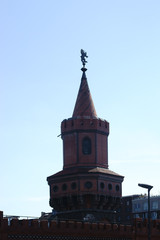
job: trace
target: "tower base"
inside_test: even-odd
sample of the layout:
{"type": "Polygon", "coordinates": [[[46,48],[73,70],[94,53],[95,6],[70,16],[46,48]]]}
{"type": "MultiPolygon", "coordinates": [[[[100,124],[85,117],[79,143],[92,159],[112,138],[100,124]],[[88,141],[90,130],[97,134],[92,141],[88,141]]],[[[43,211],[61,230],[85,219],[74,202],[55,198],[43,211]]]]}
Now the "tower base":
{"type": "Polygon", "coordinates": [[[80,210],[62,211],[57,212],[53,212],[52,216],[51,214],[49,220],[54,220],[52,219],[61,220],[71,220],[76,221],[93,222],[101,222],[112,223],[116,223],[116,211],[108,210],[100,210],[86,209],[82,209],[80,210]]]}

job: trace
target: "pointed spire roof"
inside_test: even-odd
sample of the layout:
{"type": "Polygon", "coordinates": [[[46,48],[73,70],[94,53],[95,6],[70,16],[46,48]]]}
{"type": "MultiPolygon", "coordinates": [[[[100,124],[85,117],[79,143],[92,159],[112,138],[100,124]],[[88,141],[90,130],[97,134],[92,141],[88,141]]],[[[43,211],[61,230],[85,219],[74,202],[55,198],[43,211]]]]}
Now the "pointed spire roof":
{"type": "Polygon", "coordinates": [[[77,98],[75,105],[75,106],[72,117],[74,118],[87,117],[93,118],[97,118],[97,116],[93,101],[91,95],[88,84],[85,72],[86,72],[87,69],[83,66],[83,68],[81,69],[83,73],[82,75],[81,82],[77,98]]]}

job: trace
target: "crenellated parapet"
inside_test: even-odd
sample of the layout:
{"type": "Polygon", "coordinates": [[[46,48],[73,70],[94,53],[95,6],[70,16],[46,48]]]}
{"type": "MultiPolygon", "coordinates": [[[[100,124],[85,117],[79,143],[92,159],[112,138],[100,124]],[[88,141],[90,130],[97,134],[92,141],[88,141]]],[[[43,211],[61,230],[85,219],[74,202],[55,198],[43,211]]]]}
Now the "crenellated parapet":
{"type": "Polygon", "coordinates": [[[105,240],[111,239],[122,240],[131,240],[133,232],[131,226],[124,226],[115,224],[101,223],[96,223],[69,221],[52,221],[26,220],[21,220],[15,219],[11,220],[8,226],[8,219],[3,218],[0,222],[0,232],[1,240],[18,239],[20,240],[25,239],[23,240],[41,239],[46,240],[50,239],[63,240],[61,239],[70,240],[101,240],[102,238],[105,240]]]}
{"type": "MultiPolygon", "coordinates": [[[[135,239],[138,240],[147,240],[148,238],[148,220],[146,219],[144,220],[140,218],[136,218],[138,219],[135,219],[134,224],[134,231],[135,239]]],[[[160,238],[160,219],[156,219],[158,220],[152,220],[151,223],[151,239],[154,240],[159,240],[160,238]]]]}
{"type": "MultiPolygon", "coordinates": [[[[57,220],[49,221],[45,220],[41,221],[37,219],[28,220],[24,220],[12,219],[10,222],[9,219],[3,217],[3,213],[4,212],[0,211],[0,240],[17,240],[15,239],[24,240],[33,240],[38,239],[47,240],[51,239],[58,240],[66,239],[64,240],[127,240],[148,240],[148,233],[147,220],[135,219],[133,226],[129,225],[114,224],[110,224],[106,222],[102,222],[96,223],[96,222],[72,221],[55,221],[57,220]]],[[[151,222],[151,240],[160,240],[160,220],[158,219],[151,222]]]]}
{"type": "MultiPolygon", "coordinates": [[[[0,240],[17,240],[15,239],[24,240],[33,240],[38,239],[47,240],[51,239],[58,240],[66,239],[64,240],[127,240],[148,240],[148,233],[147,220],[143,221],[142,219],[136,219],[133,226],[129,225],[114,224],[110,224],[106,222],[100,222],[98,223],[94,222],[70,221],[55,221],[57,220],[49,221],[45,220],[41,221],[37,219],[28,220],[24,220],[12,219],[10,222],[9,219],[3,217],[3,212],[0,212],[0,240]]],[[[160,220],[155,220],[151,222],[151,240],[160,240],[160,220]]]]}
{"type": "Polygon", "coordinates": [[[79,118],[71,118],[63,120],[61,124],[61,133],[62,139],[64,135],[73,132],[78,131],[83,132],[81,131],[86,131],[91,132],[96,131],[100,133],[108,136],[109,134],[109,123],[105,120],[98,118],[83,117],[79,118]]]}

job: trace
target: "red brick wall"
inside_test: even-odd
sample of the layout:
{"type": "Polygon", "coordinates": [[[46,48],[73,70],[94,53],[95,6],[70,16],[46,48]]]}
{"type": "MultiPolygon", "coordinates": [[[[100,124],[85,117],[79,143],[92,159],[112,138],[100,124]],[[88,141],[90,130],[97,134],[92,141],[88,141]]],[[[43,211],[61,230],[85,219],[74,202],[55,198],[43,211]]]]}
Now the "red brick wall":
{"type": "MultiPolygon", "coordinates": [[[[51,221],[49,224],[48,221],[28,220],[19,220],[15,219],[10,222],[10,225],[8,225],[8,219],[3,218],[3,212],[0,212],[0,240],[16,240],[14,239],[23,240],[33,240],[38,239],[47,240],[51,239],[58,240],[109,240],[147,240],[148,238],[147,221],[143,221],[140,219],[136,219],[134,226],[126,226],[114,224],[100,223],[90,223],[67,221],[59,221],[61,222],[51,221]]],[[[151,222],[151,240],[160,240],[160,220],[156,220],[151,222]]]]}
{"type": "Polygon", "coordinates": [[[77,135],[75,132],[68,135],[65,135],[63,141],[63,147],[64,151],[63,155],[64,161],[64,169],[67,164],[68,167],[76,164],[77,162],[77,139],[76,135],[77,135]]]}
{"type": "Polygon", "coordinates": [[[111,225],[112,224],[98,223],[87,223],[67,221],[62,221],[58,222],[54,221],[48,223],[48,221],[43,221],[39,222],[38,220],[32,220],[32,222],[28,220],[22,220],[22,221],[15,219],[11,221],[10,226],[8,226],[8,219],[0,219],[0,234],[1,240],[6,240],[10,239],[15,240],[15,239],[24,240],[42,239],[45,240],[49,239],[60,240],[114,240],[132,240],[132,227],[119,226],[115,224],[111,225]]]}
{"type": "Polygon", "coordinates": [[[97,162],[103,166],[107,168],[108,168],[108,140],[106,135],[97,134],[97,162]]]}
{"type": "MultiPolygon", "coordinates": [[[[147,240],[148,238],[148,224],[147,220],[143,221],[141,220],[143,219],[136,219],[134,225],[134,231],[135,239],[138,240],[147,240]]],[[[156,221],[151,221],[151,240],[160,240],[160,220],[154,220],[156,221]]]]}

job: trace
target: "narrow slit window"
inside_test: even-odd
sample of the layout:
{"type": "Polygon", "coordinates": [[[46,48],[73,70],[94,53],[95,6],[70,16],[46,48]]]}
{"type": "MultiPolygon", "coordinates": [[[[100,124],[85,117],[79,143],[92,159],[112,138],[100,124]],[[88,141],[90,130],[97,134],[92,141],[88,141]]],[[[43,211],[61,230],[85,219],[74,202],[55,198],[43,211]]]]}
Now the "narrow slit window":
{"type": "Polygon", "coordinates": [[[91,142],[90,138],[87,137],[83,139],[82,146],[82,151],[84,155],[87,155],[91,154],[91,142]]]}

